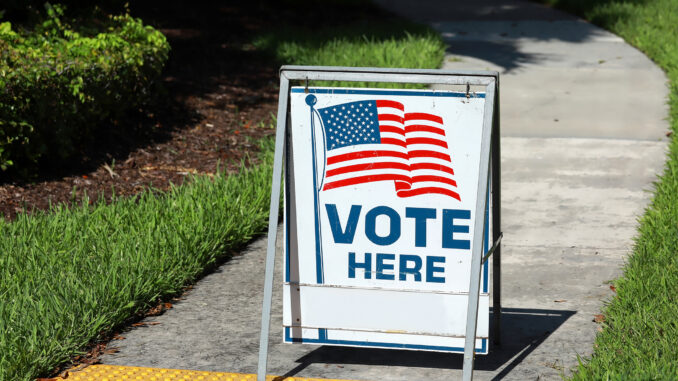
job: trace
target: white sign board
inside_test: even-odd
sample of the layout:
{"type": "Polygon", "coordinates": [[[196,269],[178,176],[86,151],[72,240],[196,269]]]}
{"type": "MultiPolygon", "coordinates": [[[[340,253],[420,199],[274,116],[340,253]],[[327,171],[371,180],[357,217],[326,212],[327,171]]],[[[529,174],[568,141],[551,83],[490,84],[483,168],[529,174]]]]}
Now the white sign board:
{"type": "MultiPolygon", "coordinates": [[[[470,279],[474,223],[479,218],[485,222],[484,252],[488,250],[491,233],[490,204],[488,200],[484,215],[475,215],[478,191],[482,133],[485,108],[485,94],[435,90],[411,90],[292,87],[289,94],[290,116],[286,157],[283,321],[285,342],[423,350],[463,353],[470,279]]],[[[479,354],[487,354],[489,321],[489,264],[489,260],[482,265],[475,351],[479,354]]]]}

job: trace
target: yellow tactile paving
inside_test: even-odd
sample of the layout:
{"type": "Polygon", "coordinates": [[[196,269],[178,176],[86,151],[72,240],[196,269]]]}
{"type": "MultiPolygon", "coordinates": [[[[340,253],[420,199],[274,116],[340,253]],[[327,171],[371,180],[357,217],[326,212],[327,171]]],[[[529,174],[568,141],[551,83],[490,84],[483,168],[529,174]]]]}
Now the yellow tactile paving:
{"type": "MultiPolygon", "coordinates": [[[[134,380],[153,381],[256,381],[256,374],[229,373],[185,370],[166,369],[124,366],[102,365],[93,365],[82,369],[74,369],[69,371],[65,378],[57,378],[53,380],[84,381],[117,381],[121,380],[130,381],[134,380]]],[[[312,378],[289,377],[285,378],[273,376],[267,376],[266,381],[349,381],[347,380],[336,380],[312,378]]]]}

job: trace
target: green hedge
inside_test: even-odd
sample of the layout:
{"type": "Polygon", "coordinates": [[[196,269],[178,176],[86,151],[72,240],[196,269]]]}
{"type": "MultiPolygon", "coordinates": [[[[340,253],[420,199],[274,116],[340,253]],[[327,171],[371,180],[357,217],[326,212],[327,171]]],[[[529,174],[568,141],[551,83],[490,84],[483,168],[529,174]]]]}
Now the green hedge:
{"type": "Polygon", "coordinates": [[[74,154],[78,148],[104,121],[140,104],[149,97],[151,87],[160,74],[169,54],[169,45],[161,33],[129,15],[110,16],[103,21],[103,26],[74,28],[64,21],[63,7],[46,4],[47,17],[30,31],[14,29],[10,22],[0,22],[0,170],[5,170],[14,164],[25,168],[37,163],[40,158],[66,158],[74,154]]]}

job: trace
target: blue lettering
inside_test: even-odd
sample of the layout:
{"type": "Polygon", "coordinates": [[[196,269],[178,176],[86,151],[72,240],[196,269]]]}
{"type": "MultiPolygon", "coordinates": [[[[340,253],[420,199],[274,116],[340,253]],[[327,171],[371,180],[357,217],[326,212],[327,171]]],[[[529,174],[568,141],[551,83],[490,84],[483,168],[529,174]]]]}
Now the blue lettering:
{"type": "Polygon", "coordinates": [[[442,276],[435,276],[434,273],[440,273],[444,272],[444,267],[435,266],[436,263],[445,263],[445,257],[437,256],[426,256],[426,282],[437,283],[444,283],[446,279],[442,276]]]}
{"type": "Polygon", "coordinates": [[[356,268],[360,268],[364,269],[364,279],[371,279],[371,267],[372,263],[371,258],[371,253],[365,253],[364,262],[360,263],[356,262],[355,253],[353,252],[349,252],[349,264],[348,268],[349,272],[348,274],[349,278],[355,278],[355,272],[356,268]]]}
{"type": "Polygon", "coordinates": [[[421,281],[421,275],[420,271],[422,266],[422,261],[420,257],[416,255],[400,255],[399,262],[399,280],[405,281],[408,273],[414,275],[414,281],[421,281]],[[413,267],[408,267],[407,263],[413,263],[413,267]]]}
{"type": "Polygon", "coordinates": [[[454,225],[454,219],[461,219],[470,220],[470,210],[455,210],[443,209],[443,216],[442,241],[442,247],[448,249],[470,249],[470,240],[460,240],[454,239],[454,233],[469,233],[469,225],[454,225]]]}
{"type": "Polygon", "coordinates": [[[366,214],[365,221],[365,235],[375,244],[383,246],[390,245],[397,241],[401,234],[401,220],[399,214],[392,208],[384,206],[379,206],[372,209],[366,214]],[[389,217],[390,223],[390,227],[389,234],[383,237],[376,234],[376,218],[380,215],[384,215],[389,217]]]}
{"type": "Polygon", "coordinates": [[[427,219],[436,219],[436,209],[428,208],[423,208],[407,207],[406,210],[406,218],[415,218],[415,247],[426,247],[427,235],[427,229],[426,227],[427,219]]]}
{"type": "Polygon", "coordinates": [[[360,205],[352,205],[349,214],[345,229],[342,229],[338,214],[336,204],[325,204],[330,226],[335,243],[349,244],[353,243],[361,207],[360,205]]]}
{"type": "MultiPolygon", "coordinates": [[[[396,260],[398,261],[398,281],[407,281],[409,276],[416,282],[421,282],[423,279],[422,273],[424,272],[423,267],[424,258],[416,255],[401,254],[396,258],[396,254],[377,253],[375,257],[376,279],[394,281],[396,278],[394,270],[396,266],[396,260]]],[[[444,275],[446,258],[441,256],[426,256],[425,263],[426,267],[425,274],[426,272],[425,282],[432,283],[445,283],[445,277],[444,275]]],[[[349,252],[348,261],[348,278],[352,279],[356,279],[356,269],[363,269],[364,279],[372,279],[373,257],[371,253],[365,253],[363,262],[357,262],[355,252],[349,252]]]]}
{"type": "Polygon", "coordinates": [[[383,262],[387,260],[391,261],[396,259],[394,254],[388,254],[378,253],[376,257],[376,279],[389,280],[394,280],[395,278],[394,274],[384,274],[384,270],[394,270],[394,264],[388,264],[383,262]]]}

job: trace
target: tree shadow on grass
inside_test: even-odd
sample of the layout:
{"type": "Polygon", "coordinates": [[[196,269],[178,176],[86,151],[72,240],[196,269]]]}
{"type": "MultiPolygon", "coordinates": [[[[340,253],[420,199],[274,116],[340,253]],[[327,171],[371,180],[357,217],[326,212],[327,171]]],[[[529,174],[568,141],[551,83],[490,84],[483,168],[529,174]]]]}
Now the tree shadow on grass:
{"type": "MultiPolygon", "coordinates": [[[[189,129],[211,114],[236,109],[234,122],[241,113],[262,108],[274,110],[278,91],[278,70],[282,64],[305,64],[303,56],[300,61],[294,61],[279,54],[278,47],[282,44],[294,42],[305,51],[312,51],[328,41],[365,39],[383,41],[432,32],[428,28],[415,25],[363,1],[326,1],[320,2],[307,0],[267,1],[232,1],[198,0],[188,3],[182,0],[150,0],[130,3],[129,8],[132,15],[141,18],[145,24],[156,27],[166,36],[171,46],[169,58],[161,78],[162,89],[154,100],[140,110],[132,110],[122,119],[103,123],[97,135],[83,143],[79,151],[69,159],[47,158],[41,163],[40,168],[26,179],[20,176],[4,177],[0,182],[21,184],[53,180],[88,172],[114,160],[119,163],[135,150],[165,142],[172,138],[175,132],[189,129]]],[[[329,65],[333,62],[314,62],[329,65]]]]}
{"type": "MultiPolygon", "coordinates": [[[[195,104],[205,101],[214,109],[234,107],[241,111],[259,108],[266,103],[271,110],[277,99],[277,72],[281,64],[305,64],[330,65],[335,63],[307,56],[301,51],[313,51],[333,41],[352,41],[363,39],[380,42],[392,40],[404,41],[411,36],[429,36],[431,29],[404,20],[410,18],[435,25],[449,47],[447,52],[454,55],[474,57],[497,65],[509,72],[525,64],[537,64],[543,60],[541,53],[522,53],[512,34],[513,24],[529,18],[544,21],[541,27],[520,29],[520,37],[541,41],[552,40],[571,42],[585,41],[601,31],[585,23],[566,30],[550,27],[550,21],[577,20],[572,16],[526,1],[486,0],[472,4],[460,1],[426,0],[419,1],[393,0],[388,2],[388,8],[394,10],[396,15],[364,1],[319,1],[301,0],[271,1],[234,1],[198,0],[188,3],[182,0],[150,0],[130,3],[131,14],[160,29],[169,40],[172,50],[162,80],[167,92],[159,96],[166,101],[131,112],[126,119],[112,123],[83,147],[76,157],[66,160],[46,160],[38,173],[33,175],[30,181],[50,180],[91,170],[113,159],[119,161],[136,149],[166,141],[171,138],[172,132],[190,128],[205,117],[205,111],[195,104]],[[479,41],[469,38],[469,34],[483,31],[468,30],[467,20],[507,20],[504,30],[491,31],[501,38],[479,41]],[[281,47],[293,45],[300,49],[297,55],[294,51],[281,51],[281,47]],[[227,94],[218,100],[206,99],[215,94],[227,94]]],[[[581,0],[550,0],[557,6],[585,14],[601,3],[581,0]]],[[[624,19],[625,14],[611,10],[594,14],[592,20],[624,19]]],[[[374,63],[359,59],[354,66],[391,66],[387,61],[374,63]]],[[[16,181],[20,179],[3,179],[3,183],[16,181]]],[[[125,2],[110,0],[112,4],[120,5],[125,2]]]]}

